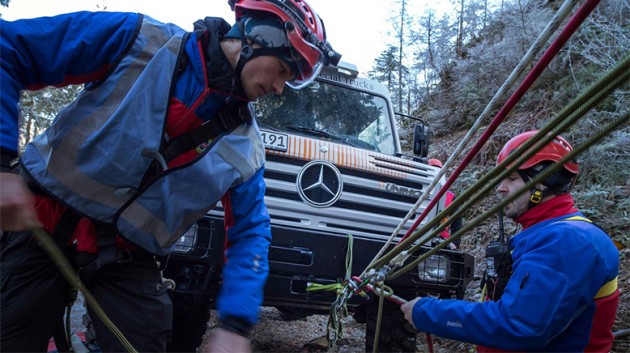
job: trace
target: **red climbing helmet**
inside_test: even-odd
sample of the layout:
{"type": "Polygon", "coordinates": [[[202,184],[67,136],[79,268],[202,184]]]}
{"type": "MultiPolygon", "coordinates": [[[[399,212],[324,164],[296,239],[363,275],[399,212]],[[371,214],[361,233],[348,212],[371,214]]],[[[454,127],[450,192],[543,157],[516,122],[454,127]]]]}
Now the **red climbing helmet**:
{"type": "MultiPolygon", "coordinates": [[[[542,162],[548,161],[553,162],[558,162],[573,150],[572,146],[562,137],[558,135],[551,140],[548,144],[543,147],[526,161],[517,168],[520,170],[528,169],[542,162]]],[[[516,135],[507,142],[500,152],[497,159],[497,165],[504,161],[511,153],[539,132],[536,130],[532,130],[516,135]]],[[[566,171],[576,175],[579,173],[578,163],[574,160],[566,161],[563,166],[566,171]]]]}
{"type": "Polygon", "coordinates": [[[326,40],[325,29],[323,23],[320,18],[304,0],[229,0],[228,2],[235,12],[237,22],[243,16],[244,12],[262,12],[274,15],[282,21],[291,49],[291,53],[298,69],[294,79],[286,84],[295,89],[300,89],[311,83],[319,73],[322,67],[329,64],[337,65],[342,55],[335,52],[326,40]]]}
{"type": "Polygon", "coordinates": [[[431,166],[442,168],[443,166],[442,162],[438,159],[432,158],[428,160],[428,164],[431,166]]]}

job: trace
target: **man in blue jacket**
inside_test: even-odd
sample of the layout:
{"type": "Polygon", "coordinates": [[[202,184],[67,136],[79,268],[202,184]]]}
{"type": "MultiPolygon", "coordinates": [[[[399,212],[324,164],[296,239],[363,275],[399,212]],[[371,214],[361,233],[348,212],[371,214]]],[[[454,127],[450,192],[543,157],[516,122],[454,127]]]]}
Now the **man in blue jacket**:
{"type": "MultiPolygon", "coordinates": [[[[613,339],[612,331],[619,299],[617,284],[619,261],[618,251],[608,235],[589,220],[576,208],[569,192],[578,173],[578,163],[568,160],[561,169],[523,193],[505,206],[505,214],[523,227],[522,231],[511,238],[509,244],[511,255],[511,275],[502,296],[495,301],[475,302],[418,298],[400,307],[408,321],[419,330],[450,339],[477,344],[480,351],[609,352],[613,339]]],[[[497,192],[502,197],[512,196],[523,190],[524,185],[549,165],[560,162],[572,149],[569,143],[559,135],[552,140],[498,185],[497,192]]],[[[538,131],[529,131],[511,138],[499,154],[497,165],[513,153],[524,153],[517,149],[534,136],[538,131]]]]}
{"type": "MultiPolygon", "coordinates": [[[[98,302],[137,351],[164,352],[172,321],[172,307],[160,274],[157,259],[168,255],[177,239],[220,200],[224,206],[227,243],[222,287],[217,304],[221,324],[208,345],[209,352],[252,350],[246,336],[256,321],[268,272],[267,254],[271,238],[269,220],[264,201],[264,147],[248,103],[266,94],[281,94],[285,84],[299,90],[314,80],[323,65],[336,64],[340,56],[327,44],[323,24],[307,3],[297,0],[231,0],[237,23],[233,27],[222,19],[209,17],[196,22],[193,33],[137,13],[84,12],[1,23],[0,43],[1,61],[0,139],[2,170],[0,174],[0,227],[4,232],[1,239],[0,346],[3,351],[45,351],[55,323],[62,319],[69,286],[31,236],[31,227],[41,227],[53,236],[98,302]],[[13,163],[18,156],[18,105],[20,90],[85,83],[84,89],[75,101],[58,114],[51,127],[24,148],[17,166],[13,163]]],[[[122,351],[126,349],[95,314],[91,314],[103,352],[122,351]]]]}

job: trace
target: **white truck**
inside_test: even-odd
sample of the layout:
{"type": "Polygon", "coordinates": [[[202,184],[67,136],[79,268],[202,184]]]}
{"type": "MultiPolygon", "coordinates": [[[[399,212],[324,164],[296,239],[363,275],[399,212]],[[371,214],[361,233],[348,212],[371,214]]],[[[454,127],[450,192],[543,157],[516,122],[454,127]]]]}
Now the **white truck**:
{"type": "MultiPolygon", "coordinates": [[[[438,173],[437,169],[426,164],[428,144],[428,127],[418,118],[414,127],[413,155],[402,154],[395,116],[386,87],[378,82],[357,77],[356,68],[342,62],[337,68],[325,68],[312,85],[299,91],[286,89],[282,96],[268,97],[256,103],[256,116],[266,148],[265,180],[267,187],[265,199],[271,219],[273,239],[269,255],[270,273],[265,290],[264,305],[276,307],[289,319],[314,314],[328,314],[336,295],[334,291],[307,291],[308,283],[329,284],[344,281],[349,234],[353,237],[353,276],[363,271],[438,173]]],[[[194,351],[200,343],[221,282],[224,234],[222,209],[218,207],[197,223],[178,243],[163,274],[177,283],[172,295],[175,316],[173,337],[169,349],[173,351],[194,351]]],[[[458,251],[442,250],[409,273],[388,283],[399,297],[412,298],[420,294],[444,297],[462,297],[466,286],[473,276],[473,257],[458,251]],[[424,269],[430,261],[433,270],[424,269]]],[[[404,320],[400,311],[386,309],[384,324],[379,339],[379,349],[383,351],[414,351],[416,333],[404,320]]],[[[374,337],[377,300],[367,300],[355,295],[347,305],[359,322],[367,322],[366,349],[370,351],[374,337]]],[[[439,189],[442,180],[397,237],[402,237],[439,189]]],[[[435,217],[440,207],[430,212],[424,223],[435,217]]]]}

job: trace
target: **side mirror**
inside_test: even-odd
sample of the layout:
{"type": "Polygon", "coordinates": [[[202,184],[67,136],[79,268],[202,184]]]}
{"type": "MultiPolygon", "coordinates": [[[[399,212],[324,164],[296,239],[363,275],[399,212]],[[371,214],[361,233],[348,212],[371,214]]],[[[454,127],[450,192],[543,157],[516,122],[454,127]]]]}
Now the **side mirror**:
{"type": "Polygon", "coordinates": [[[413,153],[421,157],[428,157],[429,137],[429,128],[423,124],[416,124],[414,128],[413,147],[413,153]]]}

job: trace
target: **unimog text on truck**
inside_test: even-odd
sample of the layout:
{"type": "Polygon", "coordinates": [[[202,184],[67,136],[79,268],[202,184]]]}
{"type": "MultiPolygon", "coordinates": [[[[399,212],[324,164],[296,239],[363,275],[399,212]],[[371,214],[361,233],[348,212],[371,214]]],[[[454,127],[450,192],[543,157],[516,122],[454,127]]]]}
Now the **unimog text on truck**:
{"type": "MultiPolygon", "coordinates": [[[[353,237],[352,272],[358,274],[365,269],[425,190],[434,180],[439,170],[426,164],[428,127],[418,118],[414,127],[413,156],[402,154],[395,116],[386,87],[378,82],[357,77],[356,69],[342,62],[337,68],[325,68],[312,85],[299,91],[286,89],[282,96],[267,97],[256,103],[256,116],[266,148],[265,180],[266,188],[265,200],[270,214],[273,238],[269,254],[270,272],[265,290],[264,305],[277,308],[288,317],[300,317],[313,314],[328,314],[337,294],[333,291],[307,291],[309,283],[326,284],[341,283],[345,278],[349,236],[353,237]]],[[[200,342],[221,283],[224,237],[223,215],[220,203],[179,240],[163,274],[176,282],[172,296],[174,307],[174,329],[170,351],[194,351],[200,342]]],[[[419,295],[461,298],[473,272],[473,257],[454,250],[442,250],[419,265],[417,269],[388,283],[396,295],[409,299],[419,295]]],[[[392,307],[383,311],[385,327],[380,330],[379,349],[386,351],[414,351],[416,333],[404,320],[401,311],[392,307]]],[[[346,305],[357,320],[367,322],[366,345],[370,352],[375,333],[377,300],[367,300],[355,295],[346,305]]],[[[430,194],[400,233],[401,238],[432,199],[430,194]]],[[[423,224],[432,219],[444,204],[443,200],[423,219],[423,224]]],[[[431,193],[436,194],[444,180],[431,193]]]]}

